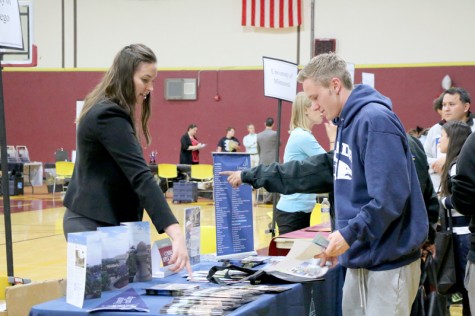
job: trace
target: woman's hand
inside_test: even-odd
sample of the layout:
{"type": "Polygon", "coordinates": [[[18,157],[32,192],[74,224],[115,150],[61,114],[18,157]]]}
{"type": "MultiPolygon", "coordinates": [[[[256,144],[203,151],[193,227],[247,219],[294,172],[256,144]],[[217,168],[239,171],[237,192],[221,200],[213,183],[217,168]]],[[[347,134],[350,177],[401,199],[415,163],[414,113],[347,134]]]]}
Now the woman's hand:
{"type": "Polygon", "coordinates": [[[165,229],[165,231],[172,241],[172,249],[173,253],[171,258],[170,263],[175,265],[170,269],[174,272],[178,272],[182,270],[182,269],[186,267],[187,272],[190,277],[192,275],[192,271],[188,253],[185,240],[180,227],[179,224],[172,224],[165,229]]]}
{"type": "Polygon", "coordinates": [[[326,133],[330,143],[331,148],[332,150],[336,139],[337,130],[337,126],[333,124],[334,123],[330,121],[324,123],[326,133]]]}

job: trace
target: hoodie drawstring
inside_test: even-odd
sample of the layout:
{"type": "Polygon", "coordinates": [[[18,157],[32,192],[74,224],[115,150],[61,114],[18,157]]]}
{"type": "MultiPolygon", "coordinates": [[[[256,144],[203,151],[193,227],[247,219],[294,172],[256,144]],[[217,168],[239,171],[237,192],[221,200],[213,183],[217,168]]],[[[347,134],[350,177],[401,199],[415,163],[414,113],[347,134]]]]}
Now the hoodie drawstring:
{"type": "Polygon", "coordinates": [[[364,276],[364,270],[362,269],[358,269],[358,280],[359,286],[360,302],[360,306],[363,310],[363,314],[366,314],[366,292],[364,276]]]}

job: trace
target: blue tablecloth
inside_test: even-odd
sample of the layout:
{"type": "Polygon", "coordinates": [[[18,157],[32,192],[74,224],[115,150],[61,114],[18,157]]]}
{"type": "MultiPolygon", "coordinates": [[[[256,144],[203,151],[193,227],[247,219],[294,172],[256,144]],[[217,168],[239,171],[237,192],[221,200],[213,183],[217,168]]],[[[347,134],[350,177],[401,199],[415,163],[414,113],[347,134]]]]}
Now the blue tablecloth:
{"type": "MultiPolygon", "coordinates": [[[[342,279],[342,269],[338,267],[329,271],[325,281],[319,281],[303,284],[286,284],[291,290],[278,294],[263,294],[256,300],[240,307],[228,315],[280,315],[284,316],[291,315],[309,315],[311,305],[315,307],[315,314],[328,316],[341,315],[341,298],[338,293],[341,293],[342,279]]],[[[78,308],[67,303],[65,297],[33,306],[30,312],[29,316],[43,316],[88,315],[88,310],[97,306],[128,288],[133,287],[140,294],[145,294],[144,288],[160,283],[173,283],[188,282],[179,275],[173,275],[164,279],[154,279],[150,282],[132,283],[120,290],[103,292],[101,298],[86,300],[82,309],[78,308]]],[[[150,313],[136,312],[106,311],[96,312],[93,315],[129,316],[152,315],[160,315],[161,307],[172,301],[173,297],[141,295],[141,297],[150,310],[150,313]]],[[[204,263],[194,266],[194,270],[207,270],[218,263],[204,263]]],[[[203,283],[201,287],[218,286],[214,284],[203,283]]]]}

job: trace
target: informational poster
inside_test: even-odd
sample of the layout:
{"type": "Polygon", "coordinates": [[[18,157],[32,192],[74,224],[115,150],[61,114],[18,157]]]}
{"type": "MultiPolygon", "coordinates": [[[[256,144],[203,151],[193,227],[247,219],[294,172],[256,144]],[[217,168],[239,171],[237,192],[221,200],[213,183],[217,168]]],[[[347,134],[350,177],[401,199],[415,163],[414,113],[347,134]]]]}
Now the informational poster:
{"type": "Polygon", "coordinates": [[[250,155],[245,153],[213,153],[214,171],[214,187],[215,209],[217,253],[217,258],[230,257],[254,253],[254,234],[253,223],[252,200],[252,187],[246,184],[233,189],[227,181],[227,176],[218,174],[222,171],[234,171],[248,169],[250,168],[250,155]]]}
{"type": "Polygon", "coordinates": [[[298,68],[297,64],[282,60],[267,57],[263,57],[264,81],[264,95],[267,97],[271,97],[290,102],[294,101],[297,90],[297,80],[298,68]]]}
{"type": "Polygon", "coordinates": [[[0,3],[0,47],[7,48],[19,49],[23,49],[23,43],[21,23],[20,20],[19,5],[17,0],[2,0],[0,3]]]}

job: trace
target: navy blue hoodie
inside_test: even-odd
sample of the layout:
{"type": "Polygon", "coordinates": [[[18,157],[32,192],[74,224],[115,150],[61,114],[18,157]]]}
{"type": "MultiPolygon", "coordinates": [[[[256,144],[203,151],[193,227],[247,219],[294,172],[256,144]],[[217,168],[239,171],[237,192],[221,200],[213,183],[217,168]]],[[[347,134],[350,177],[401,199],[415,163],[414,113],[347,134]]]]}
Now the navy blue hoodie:
{"type": "Polygon", "coordinates": [[[334,120],[338,127],[336,149],[334,159],[334,182],[336,227],[350,246],[349,250],[340,257],[340,263],[347,268],[363,268],[371,270],[390,270],[409,264],[420,257],[420,248],[426,239],[428,231],[428,218],[416,171],[403,126],[398,118],[392,110],[391,101],[369,86],[359,85],[351,93],[338,118],[334,120]]]}

